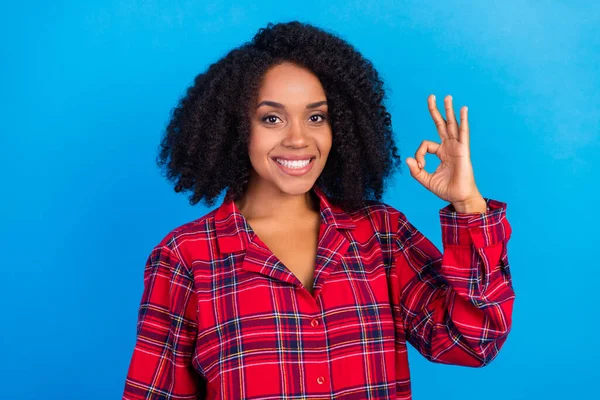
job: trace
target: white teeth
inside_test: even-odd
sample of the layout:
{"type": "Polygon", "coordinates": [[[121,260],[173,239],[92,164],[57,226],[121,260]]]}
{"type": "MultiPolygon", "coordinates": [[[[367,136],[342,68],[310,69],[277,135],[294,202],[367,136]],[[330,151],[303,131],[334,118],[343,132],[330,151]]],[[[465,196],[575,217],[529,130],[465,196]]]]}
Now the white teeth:
{"type": "Polygon", "coordinates": [[[286,167],[295,169],[299,169],[304,167],[310,163],[310,159],[304,160],[299,160],[289,161],[277,158],[276,161],[282,165],[286,166],[286,167]]]}

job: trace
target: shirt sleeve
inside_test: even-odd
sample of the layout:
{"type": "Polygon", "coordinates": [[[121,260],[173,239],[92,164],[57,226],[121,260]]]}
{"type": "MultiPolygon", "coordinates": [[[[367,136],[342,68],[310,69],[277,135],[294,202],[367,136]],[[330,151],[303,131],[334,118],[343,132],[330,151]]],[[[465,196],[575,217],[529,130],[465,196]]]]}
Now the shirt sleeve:
{"type": "Polygon", "coordinates": [[[511,234],[511,228],[506,217],[506,203],[486,198],[487,207],[486,213],[457,213],[451,204],[439,210],[442,232],[443,253],[408,221],[403,213],[392,219],[392,227],[395,231],[394,264],[391,277],[396,280],[392,286],[397,320],[397,330],[401,330],[405,337],[424,357],[433,362],[478,367],[486,365],[494,359],[505,341],[511,328],[512,311],[515,294],[513,290],[507,255],[507,244],[511,234]]]}
{"type": "Polygon", "coordinates": [[[197,329],[196,314],[197,306],[192,275],[178,257],[174,239],[167,236],[151,252],[147,260],[144,271],[144,288],[138,314],[136,342],[127,375],[123,396],[123,400],[160,399],[197,399],[200,388],[197,371],[193,368],[192,361],[197,329]]]}

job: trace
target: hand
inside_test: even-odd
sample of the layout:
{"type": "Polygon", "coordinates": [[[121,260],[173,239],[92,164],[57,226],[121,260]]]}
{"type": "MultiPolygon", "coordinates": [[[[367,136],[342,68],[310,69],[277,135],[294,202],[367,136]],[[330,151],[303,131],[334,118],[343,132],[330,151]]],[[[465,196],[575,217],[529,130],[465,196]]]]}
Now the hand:
{"type": "Polygon", "coordinates": [[[442,199],[452,203],[458,210],[472,208],[472,205],[485,203],[475,183],[473,170],[470,158],[469,139],[469,131],[466,106],[460,109],[460,128],[453,111],[452,98],[449,94],[444,100],[447,120],[446,122],[436,107],[434,94],[428,97],[429,110],[442,142],[441,144],[424,139],[416,152],[414,158],[410,157],[406,158],[406,162],[410,170],[411,175],[426,188],[442,199]],[[431,174],[425,170],[425,153],[435,154],[441,161],[435,172],[431,174]]]}

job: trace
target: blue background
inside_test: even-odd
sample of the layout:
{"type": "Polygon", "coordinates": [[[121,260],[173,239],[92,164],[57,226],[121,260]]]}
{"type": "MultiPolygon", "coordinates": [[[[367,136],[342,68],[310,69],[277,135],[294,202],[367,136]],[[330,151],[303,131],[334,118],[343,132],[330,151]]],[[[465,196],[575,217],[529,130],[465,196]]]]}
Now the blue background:
{"type": "MultiPolygon", "coordinates": [[[[204,205],[189,206],[186,196],[174,193],[153,162],[169,113],[194,77],[232,48],[248,40],[267,23],[297,19],[330,29],[356,46],[378,68],[386,84],[396,137],[403,158],[413,155],[422,139],[439,140],[425,103],[428,94],[435,93],[441,108],[444,95],[453,94],[456,113],[463,104],[469,107],[472,158],[476,181],[483,196],[505,201],[513,232],[508,251],[517,295],[513,331],[496,360],[482,369],[431,364],[410,347],[414,399],[595,399],[600,376],[598,336],[598,152],[600,148],[600,3],[593,1],[446,1],[364,1],[240,2],[109,1],[99,2],[64,1],[31,3],[3,2],[0,14],[0,96],[2,165],[0,241],[2,247],[0,399],[120,399],[135,338],[137,310],[143,287],[143,267],[150,250],[168,231],[209,211],[204,205]]],[[[414,181],[405,165],[383,200],[404,212],[436,245],[441,246],[438,210],[447,204],[414,181]]],[[[437,158],[429,154],[427,170],[434,171],[437,158]]]]}

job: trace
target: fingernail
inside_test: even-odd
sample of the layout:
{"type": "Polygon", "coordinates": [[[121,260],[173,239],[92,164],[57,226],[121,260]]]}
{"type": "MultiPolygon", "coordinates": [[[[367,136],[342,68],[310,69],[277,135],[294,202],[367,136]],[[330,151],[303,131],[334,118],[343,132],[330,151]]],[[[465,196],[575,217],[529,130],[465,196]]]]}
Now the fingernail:
{"type": "Polygon", "coordinates": [[[434,94],[433,96],[433,100],[435,101],[436,100],[436,96],[434,94]]]}
{"type": "Polygon", "coordinates": [[[422,168],[422,165],[420,161],[418,163],[419,168],[422,168]]]}

